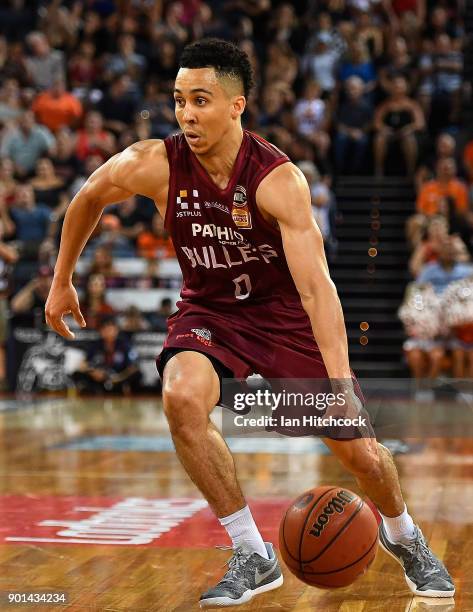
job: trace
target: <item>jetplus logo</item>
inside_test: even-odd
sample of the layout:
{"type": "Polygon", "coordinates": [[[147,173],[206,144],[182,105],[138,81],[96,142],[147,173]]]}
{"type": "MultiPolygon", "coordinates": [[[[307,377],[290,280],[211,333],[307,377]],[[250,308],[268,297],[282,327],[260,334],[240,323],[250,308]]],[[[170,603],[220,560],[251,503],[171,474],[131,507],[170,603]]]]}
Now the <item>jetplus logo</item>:
{"type": "Polygon", "coordinates": [[[202,216],[200,203],[199,200],[199,193],[197,189],[192,189],[192,195],[189,194],[189,190],[185,189],[181,189],[179,192],[179,196],[176,197],[176,218],[189,217],[198,217],[202,216]]]}

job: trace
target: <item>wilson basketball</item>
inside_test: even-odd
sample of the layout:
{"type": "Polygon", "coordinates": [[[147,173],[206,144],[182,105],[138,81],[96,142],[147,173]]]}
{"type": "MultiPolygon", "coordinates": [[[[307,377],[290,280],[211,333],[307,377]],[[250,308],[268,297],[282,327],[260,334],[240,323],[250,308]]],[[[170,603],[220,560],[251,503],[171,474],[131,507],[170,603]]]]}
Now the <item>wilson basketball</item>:
{"type": "Polygon", "coordinates": [[[280,525],[279,540],[281,556],[291,572],[308,585],[325,588],[343,587],[352,583],[367,570],[376,555],[378,540],[378,523],[372,510],[358,495],[346,489],[332,486],[322,486],[307,491],[298,497],[288,508],[280,525]]]}

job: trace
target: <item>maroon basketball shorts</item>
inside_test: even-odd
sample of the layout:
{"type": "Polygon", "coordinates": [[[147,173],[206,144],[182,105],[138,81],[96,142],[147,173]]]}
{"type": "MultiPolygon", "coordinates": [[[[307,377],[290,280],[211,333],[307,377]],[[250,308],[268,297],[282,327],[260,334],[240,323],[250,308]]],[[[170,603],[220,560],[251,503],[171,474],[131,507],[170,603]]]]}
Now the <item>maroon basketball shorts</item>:
{"type": "Polygon", "coordinates": [[[228,369],[235,378],[245,378],[253,373],[261,374],[265,378],[327,378],[328,374],[321,355],[313,336],[309,319],[301,307],[293,309],[271,303],[271,306],[259,305],[236,305],[233,310],[225,312],[186,302],[180,302],[179,311],[168,319],[168,335],[163,347],[163,351],[157,360],[158,371],[162,372],[162,361],[168,349],[194,350],[212,357],[228,369]]]}
{"type": "MultiPolygon", "coordinates": [[[[190,350],[205,354],[211,361],[220,379],[230,378],[245,379],[253,373],[257,373],[279,386],[275,379],[287,379],[328,380],[328,374],[320,352],[314,339],[309,319],[301,307],[288,308],[285,304],[271,304],[271,308],[260,305],[239,305],[229,312],[223,312],[182,301],[177,312],[168,319],[168,334],[161,353],[157,359],[157,365],[161,378],[167,361],[178,352],[190,350]]],[[[363,403],[364,398],[354,375],[355,391],[363,403]]],[[[311,435],[306,433],[278,430],[286,435],[311,435]]],[[[220,399],[221,404],[233,411],[233,407],[220,399]]]]}

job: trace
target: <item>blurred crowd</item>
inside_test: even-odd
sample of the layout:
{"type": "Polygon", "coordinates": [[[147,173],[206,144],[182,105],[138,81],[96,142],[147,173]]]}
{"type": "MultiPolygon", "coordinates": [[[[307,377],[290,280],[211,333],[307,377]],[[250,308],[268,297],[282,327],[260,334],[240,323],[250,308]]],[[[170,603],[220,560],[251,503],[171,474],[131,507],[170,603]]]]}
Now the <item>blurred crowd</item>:
{"type": "MultiPolygon", "coordinates": [[[[333,185],[340,174],[405,174],[415,180],[418,191],[417,213],[409,222],[408,233],[413,252],[410,269],[417,277],[427,264],[440,263],[438,234],[453,236],[458,263],[467,261],[471,250],[471,186],[473,182],[473,141],[467,141],[461,128],[463,107],[472,94],[462,80],[465,38],[460,3],[449,0],[310,0],[290,2],[274,0],[12,0],[1,3],[0,14],[0,280],[2,287],[0,317],[0,345],[5,342],[7,317],[38,325],[51,280],[61,226],[69,202],[91,173],[112,155],[139,139],[162,138],[177,129],[171,95],[180,52],[187,42],[211,35],[235,41],[250,56],[257,84],[250,98],[243,123],[280,147],[299,165],[310,183],[314,216],[322,231],[329,257],[336,251],[335,221],[337,214],[333,185]]],[[[102,317],[119,314],[121,326],[157,330],[169,305],[160,303],[151,317],[136,311],[116,314],[104,298],[109,287],[163,287],[168,281],[160,273],[160,262],[175,257],[174,249],[152,202],[143,197],[133,197],[107,210],[86,249],[87,272],[75,279],[89,326],[98,328],[102,317]],[[115,258],[141,257],[147,262],[141,278],[128,279],[120,271],[115,258]]],[[[0,385],[4,377],[4,355],[0,350],[0,385]]]]}

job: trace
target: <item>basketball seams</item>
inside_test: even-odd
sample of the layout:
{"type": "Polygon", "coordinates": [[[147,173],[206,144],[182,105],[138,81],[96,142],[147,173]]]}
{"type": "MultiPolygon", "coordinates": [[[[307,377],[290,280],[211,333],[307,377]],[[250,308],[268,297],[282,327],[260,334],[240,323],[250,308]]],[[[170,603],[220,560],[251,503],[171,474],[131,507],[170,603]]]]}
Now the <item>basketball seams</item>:
{"type": "MultiPolygon", "coordinates": [[[[317,494],[317,498],[304,506],[301,514],[295,506],[298,500],[302,500],[301,495],[286,509],[280,525],[280,545],[284,560],[289,570],[302,581],[312,586],[323,588],[335,588],[347,586],[363,574],[372,563],[376,555],[376,546],[379,539],[375,516],[369,507],[360,496],[350,491],[351,502],[347,505],[348,499],[341,495],[345,512],[340,514],[340,509],[333,501],[333,506],[328,505],[332,497],[346,490],[342,487],[336,486],[320,491],[326,487],[320,487],[305,492],[317,494]],[[318,521],[319,513],[323,513],[326,504],[330,515],[336,509],[338,514],[334,514],[334,524],[327,532],[321,527],[311,532],[314,536],[318,532],[324,534],[318,542],[308,543],[310,524],[319,525],[318,521]],[[344,545],[355,540],[361,545],[348,548],[343,554],[339,554],[344,545]],[[288,537],[300,558],[293,556],[288,546],[288,537]],[[302,553],[304,547],[308,554],[316,554],[313,558],[304,561],[302,553]],[[368,538],[374,535],[372,520],[376,526],[376,537],[370,545],[368,538]],[[366,527],[363,534],[358,533],[361,526],[366,527]],[[355,553],[360,554],[358,558],[352,559],[355,553]],[[324,567],[325,571],[316,571],[318,564],[320,570],[324,567]],[[345,564],[332,570],[340,563],[345,564]],[[323,545],[322,551],[316,549],[323,545]],[[300,539],[297,545],[298,533],[300,539]]],[[[324,526],[328,522],[326,516],[325,521],[324,526]]]]}
{"type": "MultiPolygon", "coordinates": [[[[317,555],[311,559],[303,561],[303,563],[311,563],[315,561],[321,557],[326,551],[338,538],[347,528],[354,519],[362,509],[364,505],[363,499],[359,498],[359,502],[358,507],[354,510],[352,514],[343,525],[341,528],[317,555]]],[[[300,552],[301,555],[301,549],[300,552]]]]}
{"type": "Polygon", "coordinates": [[[370,546],[368,550],[360,557],[356,560],[347,565],[337,569],[324,572],[313,572],[309,570],[304,570],[302,574],[313,575],[327,575],[335,573],[342,571],[351,567],[362,560],[371,552],[373,548],[378,542],[378,535],[377,533],[375,540],[370,546]]]}

